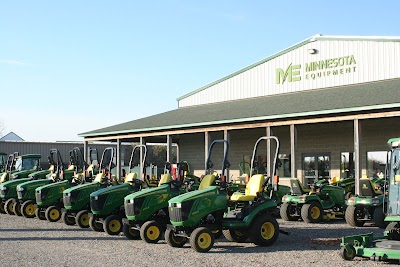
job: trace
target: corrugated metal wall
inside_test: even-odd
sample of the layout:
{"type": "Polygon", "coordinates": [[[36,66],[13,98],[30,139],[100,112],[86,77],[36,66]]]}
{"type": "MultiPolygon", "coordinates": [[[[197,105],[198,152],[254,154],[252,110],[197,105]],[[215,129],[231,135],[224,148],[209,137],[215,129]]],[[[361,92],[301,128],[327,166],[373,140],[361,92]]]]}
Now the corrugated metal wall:
{"type": "Polygon", "coordinates": [[[279,94],[321,88],[374,81],[400,77],[400,68],[398,67],[400,55],[400,42],[354,41],[319,40],[307,44],[228,79],[178,101],[179,107],[189,106],[255,97],[279,94]],[[321,60],[326,60],[354,55],[356,64],[306,72],[306,63],[317,62],[321,60]],[[292,63],[292,65],[301,65],[300,70],[300,81],[295,81],[289,82],[287,78],[283,83],[277,84],[276,74],[277,68],[281,68],[284,73],[292,63]],[[315,49],[318,51],[315,55],[308,52],[309,49],[315,49]],[[336,76],[332,74],[333,69],[340,71],[336,76]],[[351,67],[351,71],[346,73],[347,67],[351,67]],[[344,69],[341,75],[340,69],[344,69]],[[329,76],[326,71],[330,71],[329,76]]]}

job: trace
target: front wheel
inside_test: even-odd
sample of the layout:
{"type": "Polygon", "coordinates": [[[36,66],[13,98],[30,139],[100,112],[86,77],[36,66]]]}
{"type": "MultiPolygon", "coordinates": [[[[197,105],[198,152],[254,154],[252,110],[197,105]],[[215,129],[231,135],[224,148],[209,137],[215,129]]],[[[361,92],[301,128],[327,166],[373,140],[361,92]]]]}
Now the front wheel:
{"type": "Polygon", "coordinates": [[[345,247],[341,247],[340,252],[340,256],[345,260],[351,260],[355,257],[356,253],[356,252],[354,247],[350,245],[350,252],[347,252],[347,251],[345,247]]]}
{"type": "Polygon", "coordinates": [[[269,246],[273,244],[277,239],[279,235],[279,226],[276,219],[266,214],[262,214],[256,217],[251,227],[249,233],[250,240],[255,244],[259,246],[269,246]]]}
{"type": "Polygon", "coordinates": [[[323,216],[323,212],[321,204],[318,202],[311,202],[313,203],[308,203],[303,205],[301,209],[301,216],[303,220],[304,221],[308,223],[318,223],[322,221],[323,216]]]}
{"type": "Polygon", "coordinates": [[[175,235],[174,231],[169,229],[168,228],[165,232],[165,239],[168,245],[169,245],[172,247],[179,247],[179,248],[184,246],[187,241],[187,238],[185,237],[175,235]]]}
{"type": "Polygon", "coordinates": [[[140,238],[140,231],[136,230],[138,229],[133,229],[130,225],[126,224],[123,224],[122,230],[124,234],[128,239],[133,240],[139,240],[140,238]]]}
{"type": "Polygon", "coordinates": [[[231,229],[227,230],[223,230],[223,234],[226,239],[227,240],[233,242],[244,243],[248,238],[248,236],[245,230],[231,229]]]}
{"type": "Polygon", "coordinates": [[[56,222],[60,220],[61,218],[61,211],[59,207],[55,206],[51,206],[46,209],[45,214],[46,219],[50,222],[56,222]]]}
{"type": "Polygon", "coordinates": [[[147,221],[141,226],[140,231],[140,235],[141,239],[148,243],[157,243],[161,238],[162,234],[162,230],[160,226],[154,221],[147,221]]]}
{"type": "Polygon", "coordinates": [[[288,221],[297,221],[299,218],[299,216],[297,216],[294,214],[293,213],[293,208],[291,204],[286,202],[284,203],[282,203],[280,209],[280,215],[283,220],[288,221]]]}
{"type": "Polygon", "coordinates": [[[19,201],[16,201],[14,205],[14,213],[18,216],[22,216],[21,207],[21,205],[19,201]]]}
{"type": "Polygon", "coordinates": [[[40,220],[46,220],[45,213],[43,208],[37,208],[35,211],[35,213],[36,217],[40,220]]]}
{"type": "Polygon", "coordinates": [[[200,227],[198,228],[197,228],[191,233],[190,238],[190,244],[192,248],[193,249],[197,252],[204,253],[208,252],[213,246],[214,244],[214,236],[211,230],[205,227],[200,227]]]}
{"type": "Polygon", "coordinates": [[[26,218],[34,218],[35,216],[36,209],[33,201],[31,200],[27,200],[29,201],[26,201],[22,204],[21,209],[22,215],[26,218]]]}
{"type": "Polygon", "coordinates": [[[362,227],[365,223],[365,221],[361,219],[365,218],[364,217],[363,208],[355,206],[349,206],[346,208],[345,215],[345,219],[348,225],[355,227],[362,227]]]}
{"type": "Polygon", "coordinates": [[[115,215],[110,215],[104,220],[103,224],[103,228],[106,233],[110,235],[118,235],[122,230],[122,220],[119,216],[115,215]]]}
{"type": "Polygon", "coordinates": [[[2,201],[0,203],[0,214],[6,214],[5,207],[5,203],[6,202],[2,201]]]}
{"type": "Polygon", "coordinates": [[[14,201],[16,200],[12,199],[8,199],[5,203],[5,212],[10,215],[15,215],[14,210],[15,203],[14,201]]]}
{"type": "Polygon", "coordinates": [[[81,228],[89,228],[89,221],[88,210],[83,210],[81,211],[80,211],[76,214],[75,219],[76,224],[81,228]]]}
{"type": "Polygon", "coordinates": [[[388,224],[384,221],[385,217],[384,212],[383,214],[383,209],[380,205],[379,207],[375,207],[374,211],[373,212],[373,220],[376,226],[377,226],[381,229],[385,229],[387,225],[388,224]]]}
{"type": "Polygon", "coordinates": [[[62,221],[67,225],[75,225],[76,221],[75,223],[75,217],[70,213],[66,211],[65,210],[62,214],[62,221]]]}

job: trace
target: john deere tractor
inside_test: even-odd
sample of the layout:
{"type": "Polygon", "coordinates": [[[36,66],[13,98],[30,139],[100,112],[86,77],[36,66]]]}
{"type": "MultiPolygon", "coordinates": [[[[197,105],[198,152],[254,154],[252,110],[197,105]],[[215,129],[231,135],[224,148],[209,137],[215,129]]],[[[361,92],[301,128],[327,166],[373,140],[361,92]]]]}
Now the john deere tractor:
{"type": "Polygon", "coordinates": [[[15,163],[15,171],[11,171],[11,179],[8,181],[1,184],[0,189],[0,196],[4,204],[4,210],[10,215],[21,215],[20,210],[20,205],[17,199],[17,193],[16,189],[18,185],[24,182],[31,180],[32,178],[29,177],[30,174],[39,170],[40,170],[40,161],[41,155],[37,154],[26,154],[28,155],[18,156],[15,163]]]}
{"type": "Polygon", "coordinates": [[[63,199],[64,205],[63,214],[64,222],[68,225],[72,225],[76,223],[80,228],[89,228],[89,222],[90,202],[90,194],[98,190],[106,187],[112,185],[112,181],[113,181],[111,172],[115,165],[113,162],[115,149],[110,146],[103,151],[99,166],[100,171],[98,172],[96,165],[97,157],[97,150],[93,149],[90,150],[90,159],[91,163],[86,171],[94,171],[93,175],[94,178],[92,182],[82,184],[66,189],[63,193],[63,199]]]}
{"type": "Polygon", "coordinates": [[[318,223],[325,219],[327,220],[335,218],[337,216],[344,216],[344,212],[346,207],[345,198],[345,188],[327,184],[320,181],[311,186],[311,190],[307,193],[303,187],[299,179],[295,178],[290,179],[291,193],[283,196],[282,201],[283,202],[280,208],[280,214],[282,219],[288,221],[293,221],[301,218],[304,221],[310,223],[318,223]]]}
{"type": "MultiPolygon", "coordinates": [[[[173,247],[182,247],[189,238],[191,246],[195,251],[203,253],[209,251],[213,246],[215,238],[213,232],[218,231],[222,229],[226,238],[231,241],[243,242],[249,238],[254,244],[262,246],[268,246],[273,244],[277,240],[279,233],[279,226],[276,220],[272,215],[276,208],[276,203],[265,192],[268,182],[272,179],[265,180],[264,175],[260,174],[251,175],[244,194],[239,192],[229,197],[224,187],[226,174],[226,169],[229,165],[227,158],[229,147],[227,140],[216,140],[210,145],[209,152],[210,156],[212,149],[216,143],[226,143],[226,148],[222,164],[221,176],[217,175],[213,172],[207,172],[201,182],[201,189],[180,195],[169,200],[169,212],[171,224],[167,224],[167,229],[165,233],[165,238],[168,244],[173,247]],[[216,179],[220,181],[220,187],[211,185],[216,179]]],[[[262,139],[274,139],[277,143],[273,170],[276,170],[276,163],[279,146],[279,140],[275,137],[262,137],[262,139]]],[[[206,162],[207,170],[211,169],[213,165],[209,156],[206,162]]],[[[276,190],[276,185],[272,186],[276,190]]]]}
{"type": "MultiPolygon", "coordinates": [[[[122,230],[122,220],[125,216],[124,205],[124,197],[132,193],[140,190],[144,187],[149,185],[148,179],[146,176],[146,161],[147,149],[145,145],[138,145],[133,149],[129,166],[131,172],[126,175],[123,183],[118,185],[101,189],[90,194],[90,199],[91,213],[89,213],[89,224],[93,231],[104,231],[111,235],[118,235],[122,230]],[[134,158],[135,152],[140,152],[142,148],[144,154],[143,157],[142,164],[134,164],[134,158]],[[140,170],[140,165],[144,167],[140,170]]],[[[116,177],[112,180],[119,181],[118,177],[116,177]]]]}
{"type": "Polygon", "coordinates": [[[83,164],[77,162],[82,158],[78,155],[82,155],[82,154],[79,148],[74,148],[70,153],[69,166],[65,168],[60,154],[58,153],[57,161],[58,163],[54,171],[50,176],[51,180],[49,184],[37,187],[35,190],[36,203],[35,208],[35,216],[41,220],[47,220],[51,222],[57,222],[61,217],[61,209],[63,206],[62,198],[62,194],[64,190],[75,185],[82,181],[74,181],[74,173],[81,171],[77,170],[77,166],[83,166],[83,164]]]}
{"type": "MultiPolygon", "coordinates": [[[[0,191],[1,189],[1,184],[6,182],[9,181],[11,176],[14,171],[15,173],[15,159],[16,151],[14,154],[10,154],[7,159],[5,169],[0,175],[0,191]]],[[[0,213],[2,214],[6,214],[5,207],[5,201],[2,200],[0,196],[0,213]]]]}

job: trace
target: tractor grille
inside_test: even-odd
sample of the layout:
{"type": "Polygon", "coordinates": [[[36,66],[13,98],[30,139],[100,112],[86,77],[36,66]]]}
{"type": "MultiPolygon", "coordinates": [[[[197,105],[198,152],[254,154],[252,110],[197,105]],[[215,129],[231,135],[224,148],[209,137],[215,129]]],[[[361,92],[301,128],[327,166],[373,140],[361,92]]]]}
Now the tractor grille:
{"type": "MultiPolygon", "coordinates": [[[[135,198],[133,203],[131,202],[126,201],[124,205],[126,215],[128,216],[139,215],[143,204],[145,199],[145,197],[140,197],[142,198],[135,198]]],[[[132,201],[131,199],[130,201],[132,201]]]]}
{"type": "Polygon", "coordinates": [[[36,200],[37,204],[39,202],[43,202],[46,198],[46,197],[48,194],[50,189],[44,189],[40,190],[36,190],[36,200]]]}
{"type": "Polygon", "coordinates": [[[175,207],[169,207],[169,214],[170,220],[174,222],[178,222],[183,221],[182,218],[181,208],[175,207]]]}
{"type": "Polygon", "coordinates": [[[170,220],[175,222],[179,222],[186,221],[188,218],[193,204],[195,200],[190,200],[192,201],[186,201],[181,203],[180,202],[181,206],[180,208],[175,205],[177,204],[171,204],[174,206],[170,207],[169,208],[169,212],[170,220]]]}
{"type": "Polygon", "coordinates": [[[22,199],[23,197],[23,192],[21,191],[17,191],[17,193],[18,199],[22,199]]]}
{"type": "Polygon", "coordinates": [[[63,198],[64,206],[71,206],[75,204],[77,200],[79,193],[78,191],[74,191],[70,193],[64,193],[63,198]]]}
{"type": "Polygon", "coordinates": [[[107,194],[105,195],[90,196],[90,201],[91,209],[94,211],[98,211],[102,209],[103,209],[104,205],[108,195],[107,194]],[[97,199],[94,198],[97,197],[97,199]]]}

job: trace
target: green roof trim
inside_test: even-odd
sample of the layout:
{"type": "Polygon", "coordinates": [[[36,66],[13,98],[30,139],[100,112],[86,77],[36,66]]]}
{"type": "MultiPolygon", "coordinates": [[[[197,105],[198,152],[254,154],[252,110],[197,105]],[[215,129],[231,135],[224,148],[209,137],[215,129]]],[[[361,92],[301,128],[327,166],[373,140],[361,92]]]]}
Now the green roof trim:
{"type": "Polygon", "coordinates": [[[278,120],[301,117],[349,113],[388,109],[400,109],[400,79],[390,80],[334,87],[330,88],[310,90],[293,93],[216,103],[181,108],[155,115],[116,125],[80,134],[81,137],[97,137],[111,135],[178,129],[216,125],[278,120]]]}
{"type": "Polygon", "coordinates": [[[318,34],[313,36],[291,46],[270,56],[250,65],[222,78],[215,81],[195,90],[177,98],[176,100],[179,101],[206,89],[212,86],[220,83],[242,73],[271,60],[298,48],[306,44],[316,41],[364,41],[387,42],[400,42],[400,37],[394,36],[340,36],[322,35],[318,34]]]}

